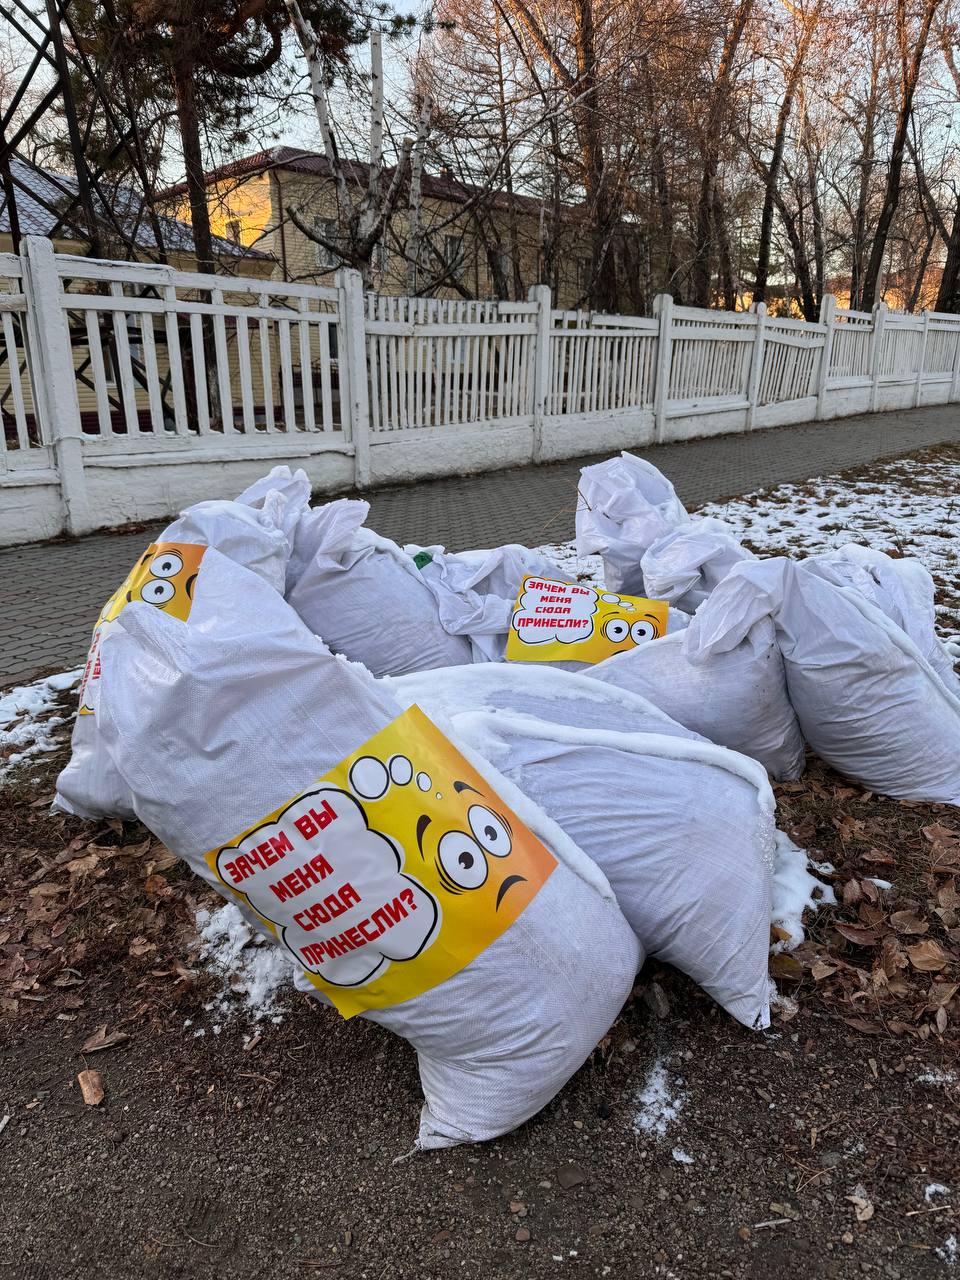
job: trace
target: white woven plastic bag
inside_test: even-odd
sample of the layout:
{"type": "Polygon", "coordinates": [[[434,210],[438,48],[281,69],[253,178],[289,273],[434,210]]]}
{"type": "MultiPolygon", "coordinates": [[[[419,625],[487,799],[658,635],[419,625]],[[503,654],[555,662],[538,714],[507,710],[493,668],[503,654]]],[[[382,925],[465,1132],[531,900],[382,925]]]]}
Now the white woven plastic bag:
{"type": "Polygon", "coordinates": [[[415,557],[423,580],[434,595],[442,625],[449,634],[468,637],[472,645],[474,662],[502,661],[514,607],[524,576],[534,574],[565,582],[572,580],[555,563],[539,552],[518,544],[508,544],[497,548],[448,554],[441,546],[426,548],[407,546],[404,551],[415,557]]]}
{"type": "Polygon", "coordinates": [[[646,550],[677,526],[688,521],[689,517],[669,480],[651,464],[625,451],[620,456],[582,468],[580,476],[576,517],[576,546],[579,557],[599,553],[603,560],[605,585],[608,590],[641,596],[652,596],[645,587],[640,561],[646,550]]]}
{"type": "Polygon", "coordinates": [[[469,742],[539,804],[601,868],[645,951],[683,970],[744,1025],[762,1027],[769,1022],[768,961],[775,826],[773,796],[765,774],[756,762],[706,742],[674,722],[641,697],[606,687],[587,677],[540,667],[472,667],[412,676],[388,682],[403,703],[416,702],[434,716],[449,717],[459,740],[469,742]]]}
{"type": "MultiPolygon", "coordinates": [[[[803,773],[805,753],[802,733],[788,695],[783,661],[771,620],[762,618],[750,629],[739,644],[725,652],[713,652],[693,664],[685,652],[687,628],[679,634],[671,634],[587,669],[586,674],[613,687],[643,696],[676,721],[710,741],[757,759],[773,778],[783,781],[797,778],[803,773]]],[[[700,610],[710,609],[709,601],[700,610]]]]}
{"type": "Polygon", "coordinates": [[[911,557],[893,558],[878,550],[850,543],[823,554],[811,557],[804,562],[809,568],[835,585],[846,586],[858,591],[906,632],[952,694],[960,697],[960,683],[951,658],[936,634],[935,586],[931,575],[920,561],[911,557]]]}
{"type": "MultiPolygon", "coordinates": [[[[359,750],[401,714],[401,707],[360,667],[330,654],[278,594],[211,550],[207,567],[223,574],[222,598],[235,601],[210,628],[189,626],[144,606],[129,606],[104,644],[101,717],[108,748],[133,795],[136,813],[169,847],[223,892],[212,866],[234,877],[259,912],[276,912],[278,934],[296,951],[289,931],[315,926],[334,960],[320,970],[341,988],[359,991],[372,979],[407,973],[401,962],[439,954],[428,930],[417,953],[381,942],[370,951],[348,931],[371,928],[365,880],[356,880],[362,902],[321,930],[327,882],[308,888],[308,867],[271,869],[283,853],[284,815],[300,812],[306,790],[316,822],[324,826],[321,792],[331,800],[336,820],[368,796],[364,829],[347,824],[330,884],[337,886],[345,865],[352,881],[368,865],[370,840],[379,841],[375,788],[379,768],[388,794],[401,790],[410,822],[438,791],[463,808],[462,829],[445,836],[417,822],[416,847],[397,847],[376,875],[408,882],[414,932],[419,920],[449,922],[454,944],[471,924],[477,871],[500,883],[496,911],[504,891],[514,892],[508,849],[523,837],[516,823],[509,829],[495,810],[505,804],[539,840],[557,863],[520,915],[462,969],[413,997],[363,1014],[409,1040],[418,1053],[425,1100],[418,1143],[425,1148],[491,1138],[522,1123],[550,1100],[606,1032],[630,990],[638,959],[638,945],[601,874],[561,831],[472,751],[482,794],[451,785],[435,760],[422,788],[415,740],[385,763],[359,750]],[[453,888],[433,894],[436,916],[423,889],[425,858],[434,854],[453,888]],[[318,781],[354,753],[349,792],[318,788],[318,781]],[[364,969],[364,960],[381,952],[390,965],[364,969]],[[243,888],[258,862],[257,896],[243,888]],[[294,891],[293,906],[278,907],[294,891]],[[478,826],[475,805],[486,815],[478,826]]],[[[325,870],[313,860],[314,881],[325,870]]]]}
{"type": "Polygon", "coordinates": [[[449,634],[442,625],[435,595],[423,580],[412,558],[395,544],[364,527],[370,504],[360,500],[341,499],[310,510],[299,522],[286,598],[310,629],[333,650],[365,665],[374,675],[397,674],[423,669],[470,662],[474,655],[468,637],[449,634]]]}
{"type": "Polygon", "coordinates": [[[831,584],[804,563],[778,558],[737,565],[696,615],[685,635],[685,651],[692,662],[708,661],[735,648],[761,619],[772,618],[784,660],[788,691],[804,736],[819,756],[838,771],[877,792],[899,798],[956,804],[960,799],[960,701],[951,694],[906,633],[856,590],[831,584]]]}
{"type": "Polygon", "coordinates": [[[204,553],[209,546],[254,572],[277,591],[282,591],[291,548],[290,535],[310,493],[297,477],[290,477],[286,493],[261,485],[253,495],[255,506],[239,501],[216,500],[197,504],[181,513],[144,552],[128,578],[106,604],[95,629],[80,690],[78,714],[72,738],[71,759],[58,777],[54,809],[90,819],[108,816],[133,817],[131,795],[104,748],[98,728],[98,701],[101,682],[100,645],[120,612],[132,599],[141,600],[199,626],[217,618],[224,605],[217,579],[204,572],[204,553]]]}
{"type": "Polygon", "coordinates": [[[730,526],[719,519],[694,517],[671,531],[651,546],[641,558],[641,570],[647,594],[650,598],[667,600],[670,604],[688,613],[693,613],[737,562],[755,558],[751,552],[743,547],[730,526]]]}

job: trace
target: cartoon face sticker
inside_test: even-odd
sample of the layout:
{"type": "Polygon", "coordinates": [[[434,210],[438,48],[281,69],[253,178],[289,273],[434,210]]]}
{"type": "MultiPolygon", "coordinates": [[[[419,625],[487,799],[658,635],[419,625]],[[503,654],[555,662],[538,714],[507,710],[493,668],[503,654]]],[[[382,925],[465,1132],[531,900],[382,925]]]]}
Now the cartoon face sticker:
{"type": "Polygon", "coordinates": [[[581,584],[542,579],[530,575],[524,578],[512,617],[505,655],[508,660],[545,662],[573,660],[585,663],[596,663],[666,634],[668,607],[666,602],[601,591],[581,584]]]}
{"type": "Polygon", "coordinates": [[[100,672],[99,647],[109,626],[119,615],[127,604],[137,600],[151,604],[185,622],[191,611],[195,583],[206,545],[184,543],[151,543],[121,585],[106,602],[96,623],[80,687],[79,714],[91,714],[95,712],[100,672]]]}
{"type": "Polygon", "coordinates": [[[184,621],[189,617],[197,574],[206,546],[197,544],[175,543],[157,543],[148,547],[121,586],[107,602],[98,619],[98,625],[115,619],[126,605],[135,600],[146,602],[184,621]]]}
{"type": "Polygon", "coordinates": [[[297,960],[309,981],[327,995],[344,1016],[408,1000],[456,974],[518,918],[556,868],[556,858],[509,808],[484,779],[417,707],[412,706],[308,789],[205,858],[211,872],[225,892],[244,901],[297,960]]]}
{"type": "MultiPolygon", "coordinates": [[[[471,801],[466,811],[464,829],[447,830],[439,836],[433,856],[440,885],[449,894],[456,895],[480,889],[489,884],[495,889],[494,911],[498,911],[511,888],[526,882],[526,878],[501,861],[509,858],[513,850],[513,831],[508,817],[491,806],[493,802],[470,784],[458,780],[453,783],[453,792],[471,801]]],[[[417,823],[417,841],[421,859],[428,856],[425,845],[434,821],[425,813],[417,823]]]]}

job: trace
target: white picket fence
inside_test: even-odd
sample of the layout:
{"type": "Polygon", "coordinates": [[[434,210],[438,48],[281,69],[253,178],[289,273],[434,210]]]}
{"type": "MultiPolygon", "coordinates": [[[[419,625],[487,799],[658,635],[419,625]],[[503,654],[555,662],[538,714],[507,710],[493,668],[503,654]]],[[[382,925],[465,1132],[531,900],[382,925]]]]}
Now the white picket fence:
{"type": "Polygon", "coordinates": [[[48,240],[27,236],[23,255],[0,255],[0,544],[166,516],[192,501],[235,492],[278,461],[305,467],[319,492],[461,473],[848,414],[954,401],[960,398],[960,316],[841,311],[826,297],[818,324],[769,316],[762,305],[744,314],[698,310],[657,297],[652,318],[554,310],[546,286],[533,287],[528,301],[515,303],[364,296],[357,272],[340,271],[335,289],[188,273],[162,266],[101,261],[55,254],[48,240]]]}

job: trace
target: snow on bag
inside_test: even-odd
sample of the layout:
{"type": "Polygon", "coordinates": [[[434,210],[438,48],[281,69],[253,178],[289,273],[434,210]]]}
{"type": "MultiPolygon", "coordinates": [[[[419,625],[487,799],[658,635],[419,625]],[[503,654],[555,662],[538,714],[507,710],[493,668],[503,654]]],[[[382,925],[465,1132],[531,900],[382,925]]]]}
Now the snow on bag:
{"type": "Polygon", "coordinates": [[[951,657],[936,634],[935,587],[932,576],[920,561],[911,557],[893,558],[878,550],[849,542],[827,553],[808,558],[804,563],[828,581],[857,590],[905,631],[952,694],[960,697],[960,684],[951,657]]]}
{"type": "MultiPolygon", "coordinates": [[[[139,599],[194,625],[202,625],[235,603],[223,599],[217,578],[207,574],[203,562],[208,546],[256,573],[275,590],[282,591],[291,544],[287,529],[292,530],[309,496],[309,486],[292,483],[305,476],[299,471],[286,492],[269,489],[255,494],[256,508],[240,501],[212,500],[185,509],[145,550],[130,574],[106,603],[96,624],[79,693],[79,708],[73,735],[70,761],[58,777],[54,809],[90,819],[108,816],[133,817],[131,794],[103,746],[96,715],[100,685],[100,644],[130,600],[139,599]]],[[[275,473],[258,483],[265,485],[275,473]]]]}
{"type": "Polygon", "coordinates": [[[666,600],[672,605],[688,613],[693,613],[737,562],[756,558],[740,542],[729,525],[717,518],[693,518],[673,529],[645,552],[641,560],[641,569],[648,596],[666,600]]]}
{"type": "Polygon", "coordinates": [[[226,896],[237,899],[263,933],[271,930],[299,965],[301,986],[350,1016],[358,1012],[409,1040],[417,1051],[425,1099],[418,1145],[429,1148],[494,1137],[521,1124],[549,1101],[606,1032],[629,992],[638,960],[638,946],[603,877],[561,831],[486,762],[452,744],[415,707],[405,712],[362,667],[333,656],[266,584],[210,550],[208,569],[222,575],[221,595],[234,600],[209,627],[188,626],[137,603],[127,608],[103,645],[102,732],[142,819],[169,847],[226,896]]]}
{"type": "Polygon", "coordinates": [[[772,621],[762,618],[751,628],[740,643],[728,651],[714,652],[695,664],[688,659],[684,640],[689,628],[615,656],[587,670],[589,677],[646,698],[675,721],[717,744],[753,757],[778,781],[796,779],[803,773],[805,757],[803,735],[788,695],[784,666],[772,621]]]}
{"type": "Polygon", "coordinates": [[[827,581],[805,563],[775,558],[737,565],[695,616],[685,635],[685,652],[693,663],[706,662],[735,648],[762,618],[772,618],[784,660],[788,692],[807,742],[829,765],[872,790],[898,798],[957,804],[960,800],[960,701],[948,690],[908,635],[859,592],[827,581]]]}
{"type": "Polygon", "coordinates": [[[766,1026],[769,1020],[768,961],[775,826],[773,796],[763,769],[754,761],[703,741],[639,696],[607,688],[588,677],[541,667],[474,666],[409,676],[386,682],[402,703],[421,705],[434,719],[449,718],[459,741],[467,741],[532,798],[597,865],[606,876],[644,951],[684,971],[746,1026],[766,1026]]]}
{"type": "Polygon", "coordinates": [[[576,549],[579,557],[599,553],[603,560],[604,584],[608,590],[645,597],[655,596],[646,588],[640,562],[645,552],[678,525],[686,523],[690,518],[669,480],[651,464],[625,451],[619,456],[581,469],[576,516],[576,549]]]}

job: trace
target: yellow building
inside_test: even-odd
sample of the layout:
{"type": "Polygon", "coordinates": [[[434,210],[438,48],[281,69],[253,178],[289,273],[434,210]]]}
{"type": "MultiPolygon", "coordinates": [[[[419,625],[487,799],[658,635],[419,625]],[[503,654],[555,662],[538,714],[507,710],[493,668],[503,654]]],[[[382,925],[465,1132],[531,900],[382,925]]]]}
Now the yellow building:
{"type": "MultiPolygon", "coordinates": [[[[518,298],[542,278],[553,287],[556,306],[573,307],[585,291],[589,260],[578,225],[578,209],[562,205],[562,226],[558,228],[549,205],[533,197],[501,191],[488,191],[461,182],[448,171],[423,175],[421,224],[423,236],[416,291],[453,298],[518,298]]],[[[331,243],[340,242],[351,211],[338,207],[337,188],[328,162],[323,154],[279,145],[207,174],[212,230],[241,249],[265,251],[274,261],[276,279],[330,285],[342,258],[309,238],[296,224],[290,211],[331,243]]],[[[409,224],[409,203],[402,197],[389,223],[386,236],[374,255],[372,286],[379,293],[398,295],[411,294],[405,251],[409,224]]],[[[368,185],[368,166],[348,161],[344,171],[352,203],[358,205],[368,185]]],[[[163,192],[160,198],[179,220],[190,217],[184,184],[163,192]]],[[[393,171],[386,170],[383,181],[388,183],[393,171]]]]}

